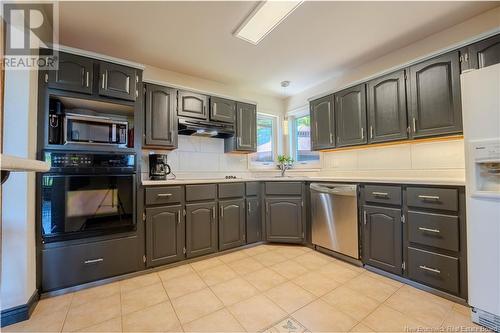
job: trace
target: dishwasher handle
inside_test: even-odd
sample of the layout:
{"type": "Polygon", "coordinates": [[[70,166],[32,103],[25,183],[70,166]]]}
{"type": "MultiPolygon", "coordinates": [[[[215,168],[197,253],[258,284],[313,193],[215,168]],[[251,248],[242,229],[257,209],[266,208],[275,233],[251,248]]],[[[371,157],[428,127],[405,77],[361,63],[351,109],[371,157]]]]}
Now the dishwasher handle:
{"type": "Polygon", "coordinates": [[[337,195],[352,196],[356,196],[357,190],[357,185],[346,184],[316,183],[310,183],[310,190],[322,193],[327,193],[337,195]]]}

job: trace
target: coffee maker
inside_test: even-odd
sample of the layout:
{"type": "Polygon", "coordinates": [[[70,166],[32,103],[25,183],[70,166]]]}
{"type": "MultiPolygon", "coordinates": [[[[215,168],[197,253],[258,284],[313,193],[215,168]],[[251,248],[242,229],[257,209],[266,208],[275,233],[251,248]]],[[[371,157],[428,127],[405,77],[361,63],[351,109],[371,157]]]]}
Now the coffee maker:
{"type": "Polygon", "coordinates": [[[59,100],[54,99],[50,99],[49,104],[49,123],[48,140],[50,144],[63,144],[64,142],[63,134],[64,108],[62,104],[59,100]]]}
{"type": "Polygon", "coordinates": [[[153,153],[149,155],[149,178],[152,180],[166,180],[167,175],[171,173],[171,169],[167,162],[167,154],[157,154],[153,153]]]}

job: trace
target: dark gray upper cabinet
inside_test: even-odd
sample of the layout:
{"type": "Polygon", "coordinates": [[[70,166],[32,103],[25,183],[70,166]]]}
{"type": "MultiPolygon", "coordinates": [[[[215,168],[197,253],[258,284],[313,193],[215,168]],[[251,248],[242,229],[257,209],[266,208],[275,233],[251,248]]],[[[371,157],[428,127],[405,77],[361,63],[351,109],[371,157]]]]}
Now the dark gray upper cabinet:
{"type": "Polygon", "coordinates": [[[245,244],[246,233],[245,230],[245,201],[242,197],[241,199],[219,201],[219,250],[224,250],[240,246],[245,244]]]}
{"type": "Polygon", "coordinates": [[[262,240],[261,223],[261,210],[260,199],[257,197],[251,197],[246,199],[246,207],[247,211],[246,216],[246,239],[247,243],[253,243],[262,240]]]}
{"type": "Polygon", "coordinates": [[[216,202],[208,202],[206,203],[202,203],[186,204],[186,256],[189,258],[216,252],[218,247],[217,238],[217,221],[216,202]]]}
{"type": "Polygon", "coordinates": [[[62,52],[59,52],[59,66],[57,70],[48,70],[48,87],[58,89],[82,93],[88,94],[92,94],[93,70],[93,60],[88,58],[62,52]]]}
{"type": "Polygon", "coordinates": [[[380,142],[404,139],[408,138],[407,123],[406,96],[405,81],[405,71],[402,70],[397,72],[375,79],[367,83],[367,102],[368,124],[368,143],[380,142]]]}
{"type": "Polygon", "coordinates": [[[164,207],[150,208],[146,208],[146,250],[147,266],[150,267],[166,264],[184,259],[185,233],[185,226],[182,205],[164,207]]]}
{"type": "Polygon", "coordinates": [[[500,63],[500,34],[495,36],[487,39],[473,44],[469,46],[468,57],[468,62],[470,63],[470,67],[477,69],[489,66],[500,63]]]}
{"type": "Polygon", "coordinates": [[[268,241],[287,242],[292,242],[301,243],[304,238],[304,222],[302,214],[302,197],[269,197],[265,199],[266,207],[266,233],[268,241]]]}
{"type": "Polygon", "coordinates": [[[156,146],[168,148],[177,148],[177,118],[175,110],[176,96],[177,91],[173,89],[151,84],[145,84],[145,146],[156,146]]]}
{"type": "Polygon", "coordinates": [[[401,209],[370,206],[365,206],[363,213],[364,226],[363,261],[367,264],[398,275],[402,274],[402,242],[401,209]]]}
{"type": "Polygon", "coordinates": [[[334,104],[333,95],[330,95],[310,102],[311,135],[311,149],[316,150],[327,149],[335,147],[335,132],[334,109],[334,104]]]}
{"type": "Polygon", "coordinates": [[[230,138],[225,139],[225,152],[241,151],[242,152],[257,152],[257,116],[256,105],[237,102],[236,109],[236,127],[235,136],[230,138]]]}
{"type": "Polygon", "coordinates": [[[181,116],[208,120],[208,103],[209,99],[208,96],[187,91],[178,91],[178,103],[177,112],[179,116],[181,116]]]}
{"type": "Polygon", "coordinates": [[[112,63],[100,62],[99,65],[99,95],[104,96],[134,101],[137,96],[137,85],[139,80],[136,73],[136,69],[112,63]]]}
{"type": "Polygon", "coordinates": [[[460,82],[459,77],[460,73],[459,54],[457,50],[434,58],[415,65],[409,68],[409,105],[408,103],[411,129],[411,136],[415,138],[420,137],[459,133],[462,131],[462,124],[460,90],[460,82]]]}
{"type": "Polygon", "coordinates": [[[365,83],[357,86],[346,89],[335,94],[335,108],[336,127],[337,139],[336,143],[337,147],[363,144],[367,143],[366,126],[366,100],[365,83]]]}
{"type": "Polygon", "coordinates": [[[210,99],[210,119],[215,121],[219,121],[233,124],[235,122],[236,112],[236,102],[231,100],[211,96],[210,99]]]}

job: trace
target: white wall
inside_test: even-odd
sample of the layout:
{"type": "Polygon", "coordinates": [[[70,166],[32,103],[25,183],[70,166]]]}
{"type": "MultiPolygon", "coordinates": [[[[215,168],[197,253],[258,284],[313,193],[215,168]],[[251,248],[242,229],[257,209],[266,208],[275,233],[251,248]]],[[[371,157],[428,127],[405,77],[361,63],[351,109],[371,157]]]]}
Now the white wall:
{"type": "MultiPolygon", "coordinates": [[[[1,308],[6,309],[26,303],[35,291],[36,285],[35,238],[35,175],[31,173],[12,173],[7,182],[2,185],[2,247],[1,270],[1,308]]],[[[35,158],[36,153],[36,122],[37,106],[36,102],[37,88],[37,73],[33,71],[5,71],[5,93],[3,139],[3,153],[29,158],[35,158]]]]}

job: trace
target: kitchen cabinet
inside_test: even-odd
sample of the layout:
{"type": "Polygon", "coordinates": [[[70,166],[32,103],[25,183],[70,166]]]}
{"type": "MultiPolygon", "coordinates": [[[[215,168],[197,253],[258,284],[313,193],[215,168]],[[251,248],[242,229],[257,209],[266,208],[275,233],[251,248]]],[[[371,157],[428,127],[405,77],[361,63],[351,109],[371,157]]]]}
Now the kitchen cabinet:
{"type": "Polygon", "coordinates": [[[103,62],[99,62],[99,95],[109,97],[133,101],[135,101],[137,94],[137,86],[139,79],[136,73],[136,69],[116,64],[103,62]]]}
{"type": "Polygon", "coordinates": [[[236,127],[235,136],[230,138],[225,139],[225,152],[257,152],[257,115],[256,106],[251,104],[237,102],[236,109],[236,127]]]}
{"type": "Polygon", "coordinates": [[[178,101],[177,112],[178,116],[208,120],[208,104],[209,100],[208,96],[200,94],[187,91],[178,91],[178,101]]]}
{"type": "Polygon", "coordinates": [[[218,246],[218,235],[216,204],[215,202],[203,202],[201,203],[190,203],[186,204],[186,256],[190,258],[198,256],[217,252],[218,246]]]}
{"type": "Polygon", "coordinates": [[[182,205],[176,205],[174,206],[166,206],[162,207],[146,208],[146,250],[147,266],[151,267],[163,265],[184,259],[185,237],[185,223],[182,205]]]}
{"type": "Polygon", "coordinates": [[[177,90],[152,84],[145,84],[145,146],[151,146],[169,148],[176,148],[178,139],[177,128],[177,119],[175,111],[177,90]]]}
{"type": "Polygon", "coordinates": [[[256,197],[248,197],[246,200],[246,206],[247,210],[246,215],[246,240],[248,244],[256,242],[261,241],[262,237],[261,224],[261,211],[260,198],[256,197]]]}
{"type": "Polygon", "coordinates": [[[266,235],[268,241],[302,243],[304,239],[304,220],[302,207],[303,203],[302,197],[266,197],[265,201],[266,207],[266,235]]]}
{"type": "Polygon", "coordinates": [[[311,150],[318,150],[327,149],[335,147],[335,129],[334,106],[333,94],[310,102],[311,137],[311,150]]]}
{"type": "Polygon", "coordinates": [[[57,70],[51,70],[47,71],[48,88],[51,88],[88,94],[92,94],[93,73],[93,60],[89,58],[79,56],[62,52],[59,52],[59,64],[57,70]]]}
{"type": "Polygon", "coordinates": [[[414,65],[409,68],[409,77],[407,83],[409,87],[408,92],[408,102],[411,133],[412,138],[459,133],[462,132],[462,124],[460,90],[460,74],[459,51],[454,51],[414,65]]]}
{"type": "Polygon", "coordinates": [[[245,200],[242,198],[229,200],[219,201],[219,250],[224,250],[240,246],[245,244],[246,235],[245,226],[245,200]]]}
{"type": "Polygon", "coordinates": [[[406,94],[405,85],[405,71],[401,70],[367,82],[367,104],[368,126],[368,142],[371,143],[407,139],[408,135],[407,128],[406,94]]]}
{"type": "Polygon", "coordinates": [[[366,128],[366,99],[365,84],[361,84],[344,90],[334,94],[335,101],[334,110],[335,108],[336,129],[336,137],[337,135],[336,146],[338,147],[365,144],[367,143],[366,128]]]}
{"type": "Polygon", "coordinates": [[[473,44],[468,47],[468,63],[470,64],[470,68],[478,69],[500,63],[500,34],[492,37],[478,42],[473,44]]]}
{"type": "Polygon", "coordinates": [[[232,124],[235,122],[236,114],[236,102],[231,100],[221,98],[212,96],[210,99],[210,119],[215,121],[219,121],[232,124]]]}
{"type": "Polygon", "coordinates": [[[363,261],[370,265],[395,274],[402,275],[402,213],[401,209],[397,208],[382,207],[365,205],[363,209],[363,222],[364,228],[363,232],[364,236],[363,247],[363,261]]]}

